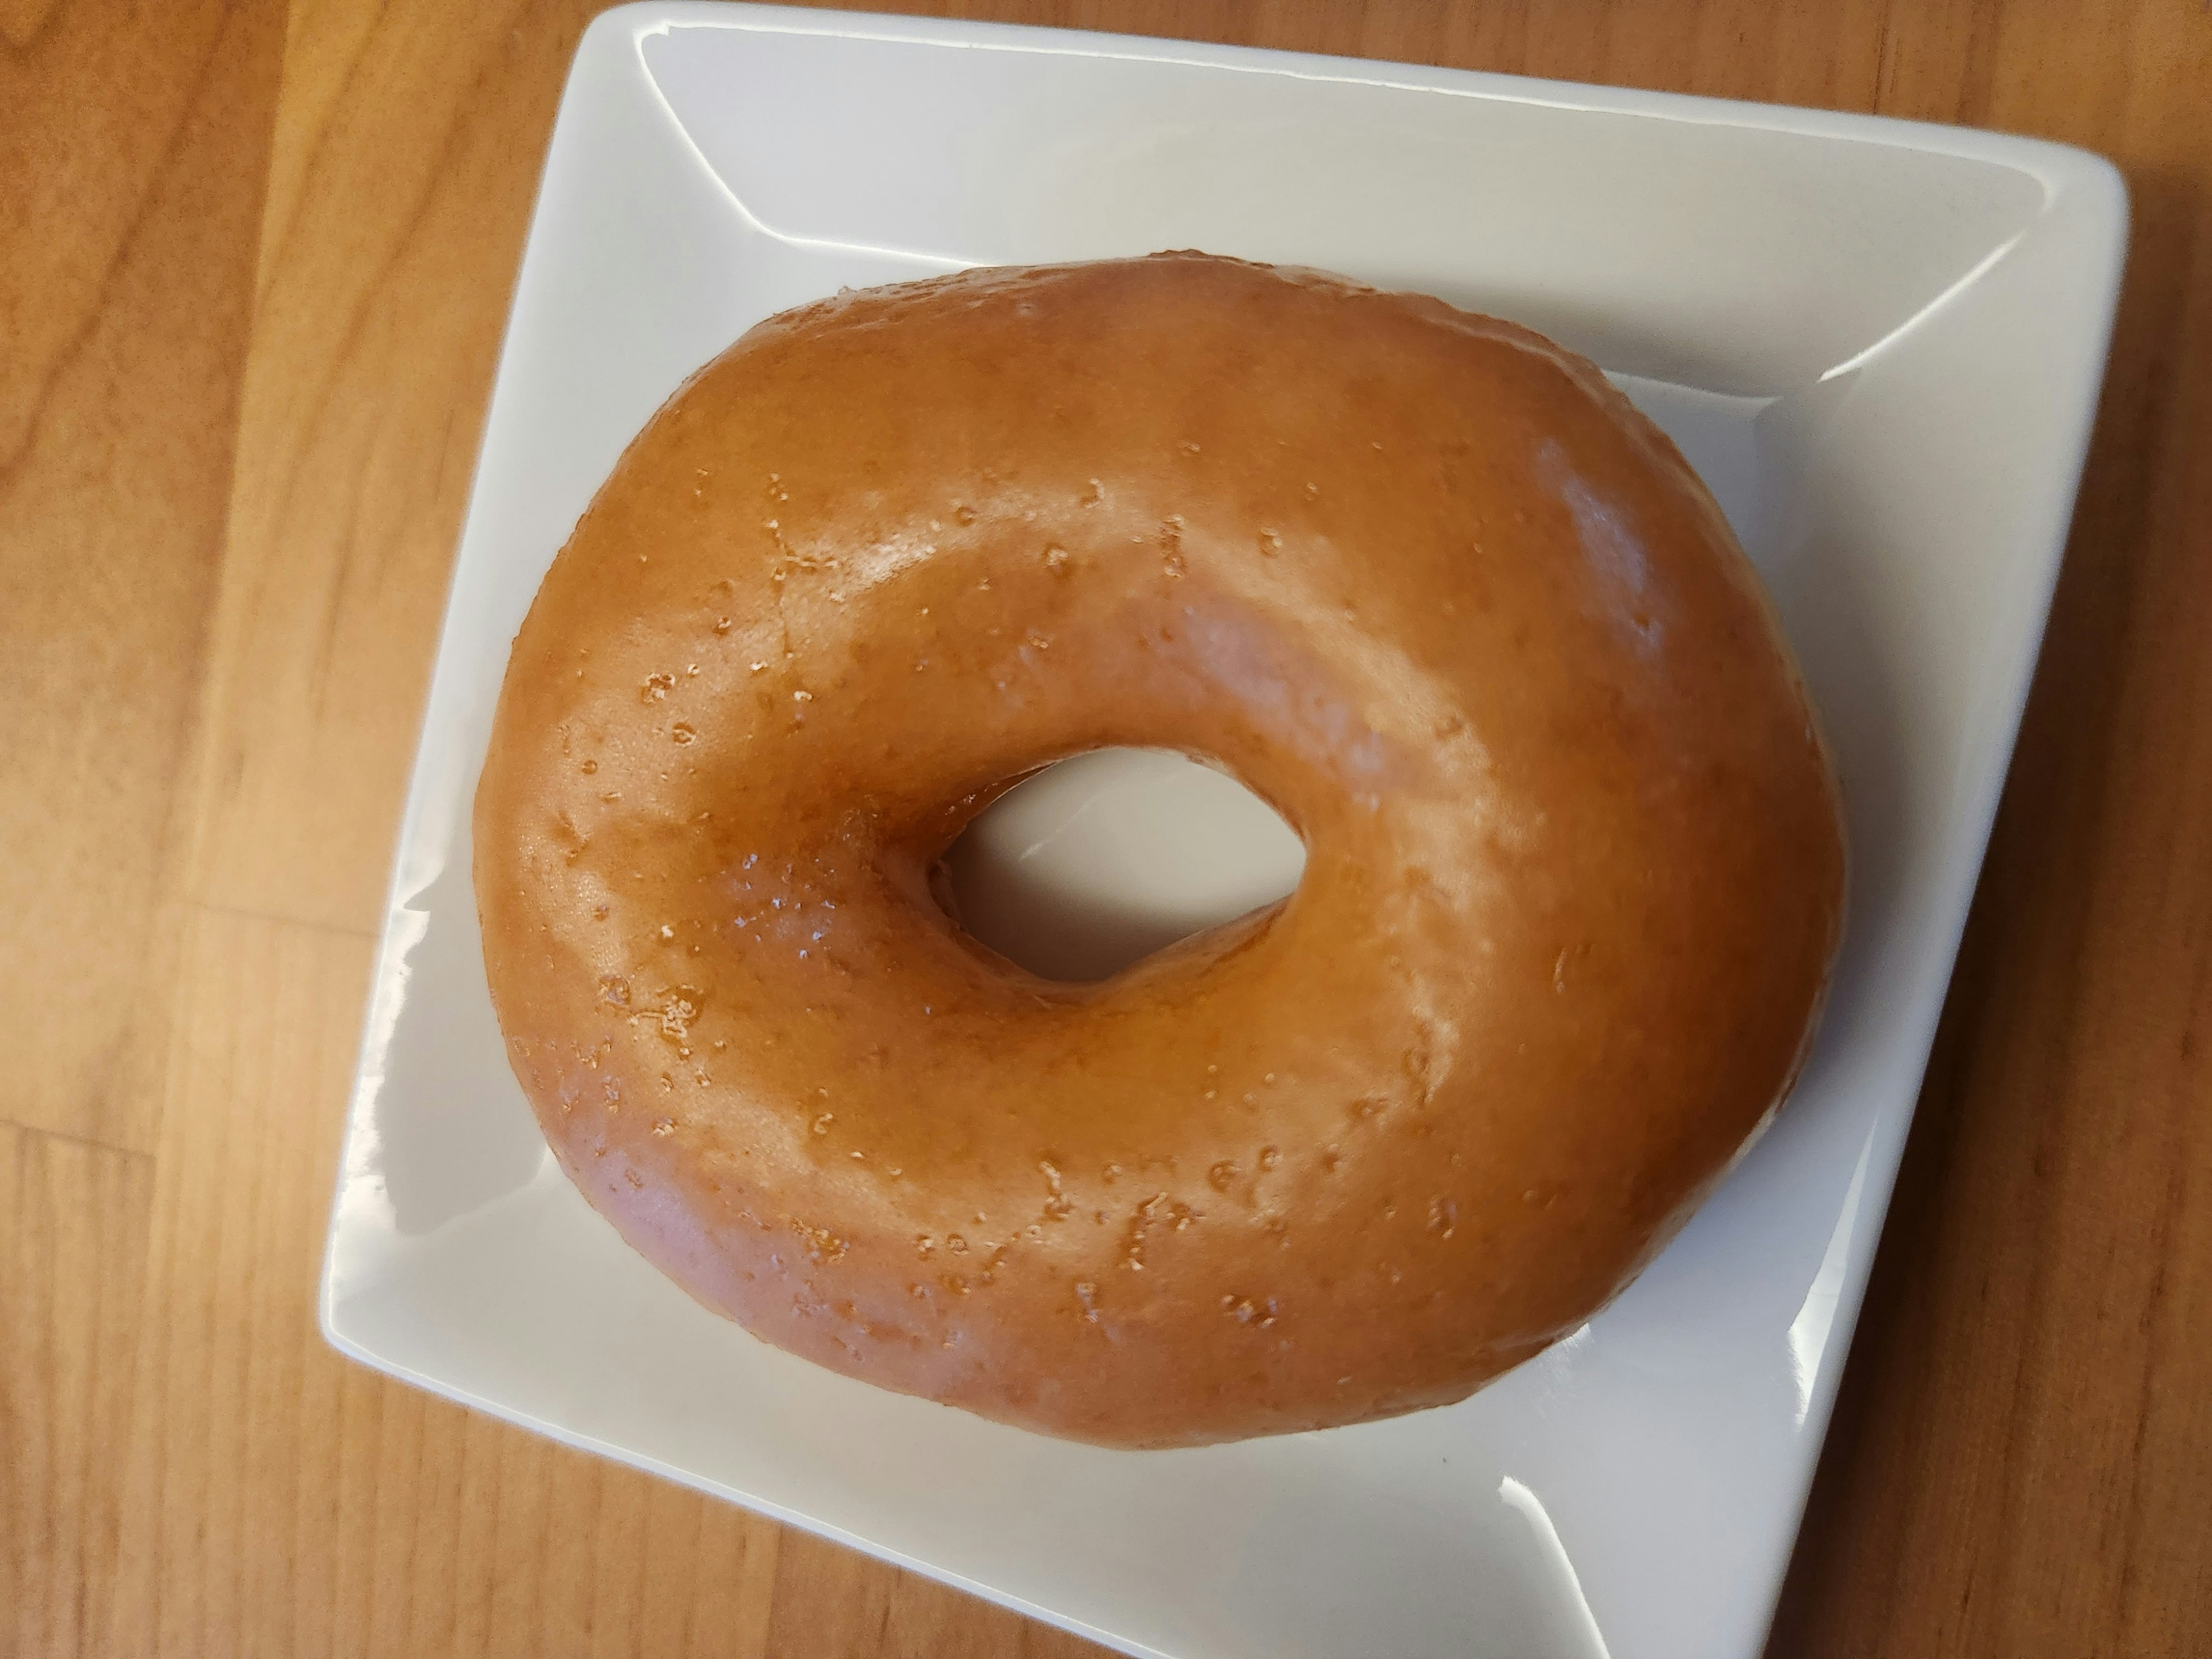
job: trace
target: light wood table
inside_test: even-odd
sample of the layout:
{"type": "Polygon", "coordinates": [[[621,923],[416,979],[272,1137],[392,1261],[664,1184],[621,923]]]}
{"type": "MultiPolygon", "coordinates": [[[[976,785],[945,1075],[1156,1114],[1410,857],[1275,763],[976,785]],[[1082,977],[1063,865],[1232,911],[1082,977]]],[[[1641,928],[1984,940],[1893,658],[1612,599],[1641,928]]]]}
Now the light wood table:
{"type": "MultiPolygon", "coordinates": [[[[322,1346],[311,1309],[336,1148],[391,847],[495,352],[550,123],[588,0],[0,1],[0,1650],[10,1655],[395,1655],[1074,1656],[1082,1644],[678,1489],[572,1454],[349,1366],[322,1346]]],[[[2036,690],[1775,1640],[1777,1656],[2162,1656],[2212,1652],[2212,10],[2199,0],[1715,0],[1292,1],[971,0],[969,15],[1231,40],[1865,110],[2045,135],[2103,150],[2127,170],[2136,226],[2108,388],[2036,690]]]]}

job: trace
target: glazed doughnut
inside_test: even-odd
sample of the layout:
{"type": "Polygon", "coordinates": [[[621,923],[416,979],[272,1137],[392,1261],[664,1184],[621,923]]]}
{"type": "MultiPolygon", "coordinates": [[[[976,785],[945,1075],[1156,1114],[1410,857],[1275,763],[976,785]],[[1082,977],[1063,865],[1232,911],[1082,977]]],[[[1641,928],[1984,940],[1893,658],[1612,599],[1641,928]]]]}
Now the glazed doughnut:
{"type": "Polygon", "coordinates": [[[853,1376],[1053,1434],[1120,1447],[1175,1446],[1343,1424],[1457,1400],[1588,1319],[1652,1256],[1778,1107],[1805,1054],[1841,927],[1844,867],[1837,788],[1802,684],[1755,577],[1711,497],[1674,448],[1586,362],[1521,327],[1320,274],[1184,253],[1060,267],[989,270],[839,296],[763,322],[684,386],[630,446],[553,564],[515,641],[474,807],[474,870],[488,977],[514,1069],[561,1164],[619,1233],[698,1299],[770,1342],[853,1376]],[[1176,750],[1224,769],[1279,811],[1308,848],[1292,896],[1091,985],[1045,982],[968,938],[933,897],[932,867],[1007,784],[1056,759],[1115,744],[1176,750]]]}

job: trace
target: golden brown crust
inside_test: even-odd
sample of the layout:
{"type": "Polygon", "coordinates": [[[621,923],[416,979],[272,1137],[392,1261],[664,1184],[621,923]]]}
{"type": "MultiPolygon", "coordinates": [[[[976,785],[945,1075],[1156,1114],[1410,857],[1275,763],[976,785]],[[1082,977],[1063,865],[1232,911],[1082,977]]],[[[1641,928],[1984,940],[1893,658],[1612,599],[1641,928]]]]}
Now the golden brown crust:
{"type": "Polygon", "coordinates": [[[622,1234],[698,1297],[771,1341],[854,1376],[1054,1434],[1118,1445],[1185,1444],[1340,1424],[1455,1400],[1581,1322],[1656,1249],[1775,1103],[1799,1053],[1838,938],[1844,865],[1835,787],[1802,688],[1753,576],[1706,492],[1669,443],[1583,361],[1513,325],[1320,275],[1181,255],[961,276],[847,295],[763,323],[692,380],[635,441],[553,566],[517,639],[475,808],[475,874],[490,984],[515,1068],[563,1165],[622,1234]],[[928,866],[998,785],[1051,759],[1115,744],[1176,749],[1224,764],[1280,811],[1308,842],[1305,877],[1288,902],[1091,988],[1046,985],[961,936],[929,898],[928,866]]]}

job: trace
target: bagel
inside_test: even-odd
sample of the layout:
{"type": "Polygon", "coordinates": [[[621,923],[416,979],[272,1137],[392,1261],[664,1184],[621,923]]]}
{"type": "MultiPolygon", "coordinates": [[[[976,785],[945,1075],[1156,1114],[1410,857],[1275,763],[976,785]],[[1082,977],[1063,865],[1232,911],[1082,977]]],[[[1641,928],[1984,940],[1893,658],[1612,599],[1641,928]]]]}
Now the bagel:
{"type": "Polygon", "coordinates": [[[1756,578],[1709,494],[1672,445],[1587,362],[1522,327],[1318,273],[1182,253],[1082,264],[990,270],[841,295],[763,322],[684,385],[629,447],[551,566],[514,645],[474,807],[473,866],[488,978],[514,1069],[560,1163],[619,1233],[701,1302],[772,1343],[850,1376],[1053,1435],[1125,1448],[1185,1445],[1345,1424],[1455,1401],[1586,1321],[1656,1253],[1778,1106],[1805,1055],[1840,933],[1845,866],[1837,787],[1803,684],[1756,578]],[[945,849],[1011,783],[1058,759],[1115,745],[1175,750],[1225,769],[1278,810],[1306,843],[1304,874],[1289,898],[1085,986],[1045,981],[969,939],[932,890],[945,849]]]}

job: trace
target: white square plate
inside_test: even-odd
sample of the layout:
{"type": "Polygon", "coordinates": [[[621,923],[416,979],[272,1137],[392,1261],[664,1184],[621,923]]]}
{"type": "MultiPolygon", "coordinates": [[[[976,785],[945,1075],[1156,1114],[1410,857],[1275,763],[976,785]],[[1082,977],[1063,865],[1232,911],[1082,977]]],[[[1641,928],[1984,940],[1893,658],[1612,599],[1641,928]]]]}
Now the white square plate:
{"type": "Polygon", "coordinates": [[[401,842],[325,1268],[324,1327],[348,1354],[479,1408],[738,1500],[1141,1655],[1717,1658],[1759,1650],[1826,1423],[2030,678],[2100,376],[2124,233],[2124,189],[2104,161],[2047,143],[1875,119],[1168,42],[747,7],[649,3],[604,15],[583,39],[559,116],[492,404],[401,842]],[[1826,718],[1849,796],[1856,865],[1850,939],[1814,1064],[1780,1121],[1632,1291],[1580,1332],[1464,1404],[1372,1425],[1178,1453],[1116,1453],[1053,1442],[839,1378],[774,1351],[702,1310],[620,1243],[555,1167],[508,1072],[483,983],[469,872],[468,806],[510,640],[548,562],[628,439],[684,378],[758,319],[829,292],[975,264],[1062,260],[1184,246],[1323,267],[1516,319],[1559,337],[1611,369],[1704,471],[1770,583],[1826,718]]]}

